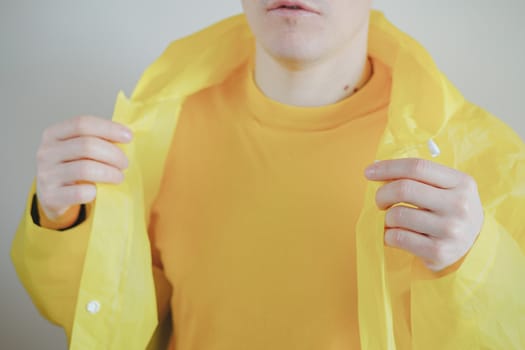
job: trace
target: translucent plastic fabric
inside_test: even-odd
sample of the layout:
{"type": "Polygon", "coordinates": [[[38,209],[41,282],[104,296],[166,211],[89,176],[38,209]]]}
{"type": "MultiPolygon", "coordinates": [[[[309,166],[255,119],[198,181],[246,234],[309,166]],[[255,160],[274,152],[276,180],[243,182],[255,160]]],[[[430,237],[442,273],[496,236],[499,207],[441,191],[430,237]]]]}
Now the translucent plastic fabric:
{"type": "MultiPolygon", "coordinates": [[[[525,164],[525,150],[522,142],[508,127],[482,110],[468,103],[438,70],[429,56],[417,43],[387,22],[379,12],[373,12],[371,23],[369,53],[392,68],[393,84],[388,124],[378,148],[377,159],[412,157],[427,158],[469,173],[477,180],[486,215],[484,227],[474,246],[458,269],[444,276],[434,276],[425,271],[412,255],[383,247],[384,213],[376,208],[374,198],[379,184],[369,183],[365,203],[357,227],[359,314],[362,349],[368,350],[425,349],[525,349],[525,343],[525,164]],[[441,155],[434,159],[428,148],[430,139],[440,147],[441,155]],[[400,291],[408,284],[410,288],[409,296],[400,291]]],[[[166,336],[159,333],[151,339],[157,326],[155,294],[147,229],[149,209],[158,191],[164,163],[182,103],[188,95],[219,82],[253,54],[254,42],[243,15],[231,18],[187,38],[174,42],[144,74],[130,100],[120,93],[115,109],[114,120],[127,124],[136,133],[133,143],[123,148],[131,162],[124,183],[117,186],[99,185],[97,201],[90,208],[87,222],[67,232],[57,232],[34,226],[30,213],[33,188],[29,195],[27,208],[13,243],[12,256],[18,275],[42,315],[65,329],[72,349],[144,349],[151,340],[150,348],[162,348],[166,336]],[[94,314],[87,304],[97,301],[101,309],[94,314]]]]}

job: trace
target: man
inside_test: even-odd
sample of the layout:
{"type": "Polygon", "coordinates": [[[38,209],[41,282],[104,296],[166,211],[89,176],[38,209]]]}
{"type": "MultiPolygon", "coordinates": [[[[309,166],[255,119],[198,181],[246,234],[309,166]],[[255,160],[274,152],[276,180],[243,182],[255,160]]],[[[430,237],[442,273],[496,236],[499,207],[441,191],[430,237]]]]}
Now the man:
{"type": "Polygon", "coordinates": [[[525,145],[504,124],[464,100],[438,70],[422,48],[370,9],[369,0],[295,1],[243,1],[245,16],[234,17],[175,43],[147,70],[129,101],[119,94],[113,122],[84,116],[47,128],[38,152],[37,180],[28,200],[27,212],[15,238],[12,254],[18,273],[41,313],[64,328],[72,349],[138,349],[151,347],[180,349],[517,349],[525,347],[525,224],[520,215],[525,207],[525,145]]]}

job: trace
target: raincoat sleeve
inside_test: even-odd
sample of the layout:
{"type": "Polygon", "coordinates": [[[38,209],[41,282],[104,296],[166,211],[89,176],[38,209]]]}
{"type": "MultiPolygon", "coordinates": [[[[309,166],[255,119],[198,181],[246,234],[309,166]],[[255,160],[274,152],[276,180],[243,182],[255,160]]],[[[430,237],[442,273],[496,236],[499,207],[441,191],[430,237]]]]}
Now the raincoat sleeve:
{"type": "MultiPolygon", "coordinates": [[[[11,252],[11,257],[18,275],[23,285],[29,294],[34,304],[42,316],[52,323],[63,328],[68,339],[71,339],[75,310],[91,227],[92,215],[92,205],[87,205],[86,218],[79,224],[65,231],[47,228],[35,224],[31,212],[35,207],[35,185],[33,184],[28,196],[25,210],[14,239],[11,252]]],[[[171,287],[164,274],[157,249],[152,248],[153,266],[153,275],[156,291],[159,323],[168,320],[169,308],[169,299],[171,295],[171,287]]]]}
{"type": "Polygon", "coordinates": [[[476,179],[485,211],[484,225],[475,243],[459,267],[455,271],[440,278],[414,281],[411,287],[412,349],[525,349],[525,160],[525,146],[518,136],[508,127],[485,112],[476,109],[467,127],[473,131],[463,140],[457,140],[461,144],[460,167],[476,179]]]}
{"type": "Polygon", "coordinates": [[[29,294],[34,304],[43,317],[51,322],[64,328],[68,339],[71,333],[76,303],[89,236],[90,228],[90,206],[87,206],[87,216],[86,220],[66,232],[45,228],[34,223],[31,213],[34,202],[35,184],[33,184],[28,196],[25,210],[12,244],[11,257],[15,268],[21,282],[29,294]]]}

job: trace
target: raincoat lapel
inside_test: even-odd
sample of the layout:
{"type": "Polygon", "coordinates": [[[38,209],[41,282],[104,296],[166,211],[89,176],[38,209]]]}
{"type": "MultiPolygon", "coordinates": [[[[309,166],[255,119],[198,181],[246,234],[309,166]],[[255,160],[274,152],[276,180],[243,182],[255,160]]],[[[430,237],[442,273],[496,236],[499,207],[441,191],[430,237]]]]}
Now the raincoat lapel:
{"type": "MultiPolygon", "coordinates": [[[[431,159],[431,154],[428,149],[429,140],[441,139],[441,132],[446,126],[448,121],[463,104],[463,98],[438,70],[424,49],[389,23],[380,13],[374,12],[371,19],[369,53],[383,61],[392,69],[393,81],[387,126],[378,146],[376,160],[412,157],[431,159]]],[[[384,241],[384,229],[385,215],[375,206],[375,195],[381,184],[377,183],[369,183],[367,189],[363,208],[356,229],[359,311],[361,343],[363,349],[396,349],[394,322],[390,274],[402,277],[403,281],[397,281],[396,285],[409,285],[413,259],[409,254],[396,253],[397,266],[394,271],[387,271],[384,241]],[[402,258],[405,263],[398,263],[402,258]]],[[[446,164],[455,164],[450,153],[433,160],[446,164]]]]}
{"type": "MultiPolygon", "coordinates": [[[[151,272],[151,260],[146,222],[151,205],[158,191],[166,157],[184,99],[197,91],[221,82],[253,53],[254,41],[243,16],[236,16],[172,44],[156,62],[147,69],[129,101],[121,92],[115,108],[114,120],[128,125],[135,133],[134,143],[122,147],[131,160],[125,182],[118,186],[100,185],[88,251],[82,279],[71,348],[78,350],[88,337],[99,339],[103,348],[118,348],[135,349],[144,348],[157,324],[154,287],[151,272]],[[85,305],[96,298],[102,302],[103,310],[111,314],[96,329],[83,327],[82,317],[86,317],[85,305]],[[110,334],[110,330],[120,329],[119,334],[110,334]]],[[[438,139],[448,120],[463,102],[459,94],[437,70],[426,52],[387,22],[380,13],[374,12],[372,16],[369,43],[370,53],[390,66],[393,72],[393,87],[387,127],[378,148],[377,160],[410,156],[430,158],[425,143],[430,139],[438,139]]],[[[396,349],[390,289],[386,272],[383,238],[384,214],[377,210],[374,199],[378,184],[369,183],[366,198],[357,228],[359,313],[362,348],[369,350],[396,349]]],[[[439,160],[449,164],[455,163],[449,154],[439,160]]],[[[411,269],[407,263],[402,269],[411,269]]]]}

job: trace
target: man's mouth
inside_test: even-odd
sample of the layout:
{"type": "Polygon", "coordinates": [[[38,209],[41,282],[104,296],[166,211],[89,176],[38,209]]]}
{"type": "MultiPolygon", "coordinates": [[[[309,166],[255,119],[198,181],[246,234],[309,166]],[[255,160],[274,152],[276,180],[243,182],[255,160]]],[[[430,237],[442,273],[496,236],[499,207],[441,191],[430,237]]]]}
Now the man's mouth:
{"type": "Polygon", "coordinates": [[[268,8],[267,11],[285,10],[294,11],[309,12],[317,14],[321,13],[313,7],[307,4],[302,1],[290,0],[279,0],[277,1],[273,1],[268,8]]]}

